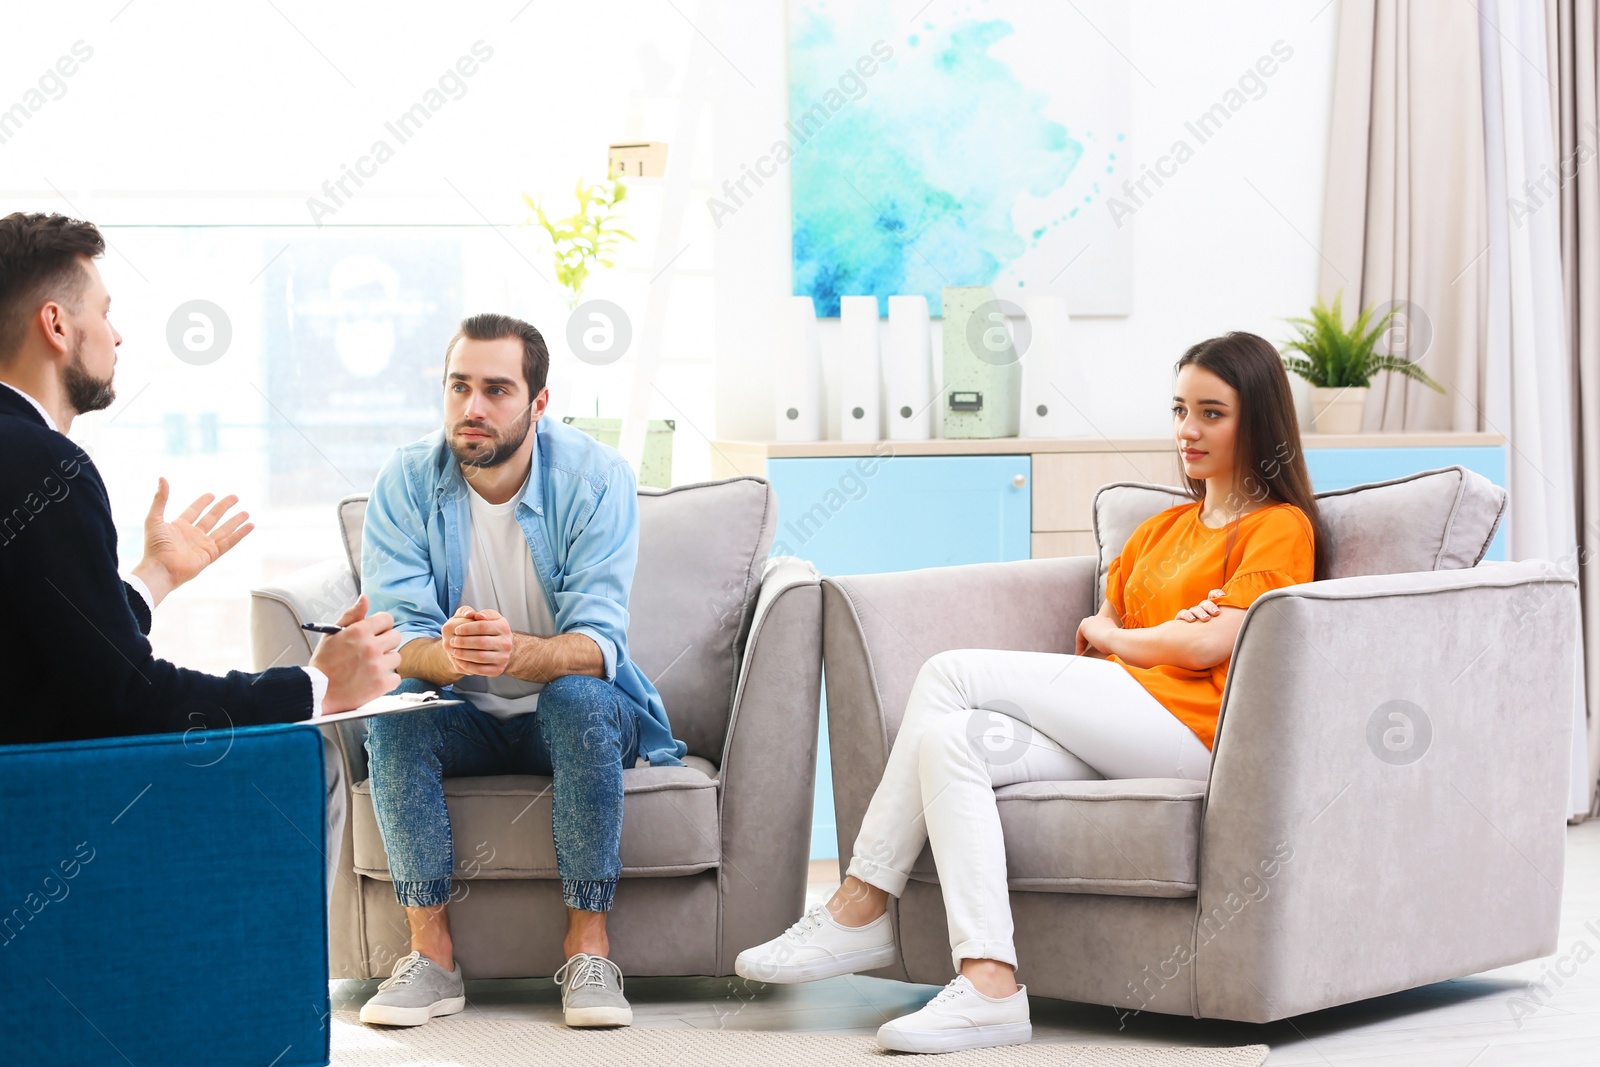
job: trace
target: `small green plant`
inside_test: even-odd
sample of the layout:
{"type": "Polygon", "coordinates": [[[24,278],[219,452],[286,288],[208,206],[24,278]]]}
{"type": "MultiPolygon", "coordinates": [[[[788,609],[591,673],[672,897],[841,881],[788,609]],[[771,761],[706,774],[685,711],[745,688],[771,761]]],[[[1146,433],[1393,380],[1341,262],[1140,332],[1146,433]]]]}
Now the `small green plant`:
{"type": "Polygon", "coordinates": [[[1292,318],[1284,320],[1296,326],[1299,335],[1285,343],[1283,358],[1285,368],[1298,374],[1314,386],[1337,388],[1368,386],[1371,376],[1384,371],[1394,371],[1443,393],[1445,389],[1411,360],[1389,353],[1376,353],[1375,348],[1401,306],[1394,307],[1374,323],[1370,321],[1375,309],[1372,305],[1361,311],[1348,329],[1344,325],[1341,308],[1342,290],[1329,308],[1319,297],[1308,318],[1292,318]],[[1289,350],[1301,355],[1288,355],[1289,350]]]}
{"type": "Polygon", "coordinates": [[[568,291],[568,308],[573,310],[581,300],[583,289],[595,265],[608,268],[614,266],[611,256],[623,240],[634,241],[634,237],[616,224],[619,214],[617,207],[626,197],[626,187],[619,178],[590,184],[581,179],[576,184],[577,211],[563,218],[551,219],[541,204],[524,192],[521,197],[533,213],[524,221],[524,225],[537,223],[552,241],[557,281],[568,291]]]}

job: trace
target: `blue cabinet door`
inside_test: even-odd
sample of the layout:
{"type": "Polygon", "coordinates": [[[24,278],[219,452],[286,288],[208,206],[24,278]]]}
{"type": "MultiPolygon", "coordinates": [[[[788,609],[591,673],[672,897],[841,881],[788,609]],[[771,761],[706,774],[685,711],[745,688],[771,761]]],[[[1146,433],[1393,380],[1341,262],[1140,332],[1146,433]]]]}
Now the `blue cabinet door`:
{"type": "MultiPolygon", "coordinates": [[[[1482,475],[1498,486],[1506,487],[1506,454],[1503,446],[1411,447],[1375,448],[1308,448],[1303,451],[1315,491],[1321,492],[1401,477],[1421,471],[1457,465],[1482,475]]],[[[1484,557],[1491,560],[1505,560],[1505,524],[1503,519],[1484,557]]]]}
{"type": "MultiPolygon", "coordinates": [[[[886,443],[878,456],[769,459],[766,474],[778,498],[778,526],[771,554],[796,556],[811,561],[823,575],[890,572],[917,568],[1027,559],[1031,552],[1031,458],[1027,456],[896,456],[886,443]]],[[[836,858],[837,845],[825,706],[822,717],[812,828],[812,859],[836,858]]]]}

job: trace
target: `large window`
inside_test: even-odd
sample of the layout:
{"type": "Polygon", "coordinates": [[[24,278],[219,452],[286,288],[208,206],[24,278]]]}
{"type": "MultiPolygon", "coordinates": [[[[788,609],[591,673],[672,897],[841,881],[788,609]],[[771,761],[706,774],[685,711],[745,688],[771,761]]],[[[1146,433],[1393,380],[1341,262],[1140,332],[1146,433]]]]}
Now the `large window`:
{"type": "MultiPolygon", "coordinates": [[[[18,11],[0,49],[0,210],[63,211],[101,224],[111,246],[100,266],[113,296],[112,320],[123,335],[113,407],[77,421],[72,435],[91,452],[109,485],[126,567],[140,556],[143,520],[160,474],[173,483],[173,512],[203,491],[238,494],[258,528],[236,550],[162,607],[153,636],[158,655],[213,671],[249,665],[248,589],[342,551],[332,508],[341,497],[366,491],[391,450],[439,425],[443,346],[463,315],[489,309],[523,316],[542,328],[552,349],[551,416],[625,417],[639,395],[649,418],[674,420],[673,481],[707,478],[713,406],[710,220],[690,209],[665,257],[658,246],[669,192],[662,181],[634,182],[626,202],[625,227],[637,237],[583,294],[615,303],[632,322],[633,346],[619,361],[595,366],[576,360],[567,342],[568,295],[555,284],[549,244],[525,220],[524,191],[569,212],[575,182],[604,177],[606,143],[627,140],[683,141],[680,94],[693,30],[668,4],[618,4],[609,12],[508,4],[464,13],[374,5],[331,10],[300,3],[184,9],[119,1],[92,9],[18,11]],[[670,287],[661,329],[645,335],[649,302],[670,287]],[[647,382],[638,357],[655,347],[647,382]]],[[[686,162],[699,205],[709,182],[708,129],[701,125],[697,157],[686,162]]]]}

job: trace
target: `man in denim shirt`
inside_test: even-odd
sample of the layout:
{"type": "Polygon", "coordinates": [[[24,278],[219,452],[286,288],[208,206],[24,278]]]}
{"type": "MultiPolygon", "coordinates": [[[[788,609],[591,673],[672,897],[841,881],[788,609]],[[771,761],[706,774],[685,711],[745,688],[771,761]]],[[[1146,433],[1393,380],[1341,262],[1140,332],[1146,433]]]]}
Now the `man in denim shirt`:
{"type": "Polygon", "coordinates": [[[618,452],[555,420],[546,420],[548,352],[539,331],[518,319],[485,313],[465,320],[445,351],[444,429],[399,449],[381,471],[367,507],[363,538],[363,585],[375,610],[390,612],[401,635],[401,691],[442,688],[462,705],[371,718],[367,735],[372,797],[397,896],[408,917],[412,949],[360,1014],[369,1024],[416,1025],[465,1007],[461,970],[454,960],[447,913],[455,855],[442,781],[445,776],[536,774],[553,776],[553,832],[568,923],[564,947],[568,962],[556,973],[569,1026],[626,1025],[632,1021],[618,968],[610,960],[606,923],[621,865],[622,771],[642,757],[655,765],[680,765],[686,746],[672,737],[658,691],[626,654],[627,603],[639,549],[635,476],[618,452]]]}

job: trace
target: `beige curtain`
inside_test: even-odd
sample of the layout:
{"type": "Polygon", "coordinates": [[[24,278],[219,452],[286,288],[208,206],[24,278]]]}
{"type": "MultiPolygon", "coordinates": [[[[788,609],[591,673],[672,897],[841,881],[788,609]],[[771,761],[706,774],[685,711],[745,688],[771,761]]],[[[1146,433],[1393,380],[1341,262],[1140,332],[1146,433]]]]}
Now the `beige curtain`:
{"type": "Polygon", "coordinates": [[[1600,776],[1600,505],[1600,109],[1597,105],[1597,0],[1476,0],[1472,3],[1399,0],[1341,0],[1319,291],[1326,300],[1342,289],[1346,308],[1409,301],[1408,346],[1398,348],[1447,387],[1445,396],[1393,374],[1373,380],[1362,427],[1369,431],[1494,431],[1510,440],[1510,558],[1548,558],[1579,575],[1584,630],[1583,698],[1574,711],[1573,813],[1600,813],[1595,782],[1600,776]],[[1526,187],[1552,178],[1547,191],[1526,187]],[[1559,277],[1560,304],[1551,303],[1559,277]]]}
{"type": "Polygon", "coordinates": [[[1488,431],[1481,409],[1484,383],[1482,360],[1487,285],[1484,157],[1477,13],[1471,4],[1445,4],[1432,0],[1342,0],[1340,11],[1329,165],[1322,235],[1321,295],[1330,301],[1341,289],[1347,315],[1366,305],[1409,300],[1403,331],[1392,333],[1395,352],[1414,360],[1447,389],[1443,395],[1395,374],[1383,374],[1372,381],[1362,429],[1488,431]]]}
{"type": "Polygon", "coordinates": [[[1600,549],[1600,93],[1597,89],[1597,65],[1600,55],[1600,29],[1596,0],[1546,0],[1547,31],[1551,48],[1553,111],[1557,119],[1561,216],[1561,251],[1568,346],[1571,352],[1577,487],[1580,590],[1585,640],[1590,815],[1600,815],[1595,782],[1600,776],[1600,565],[1595,558],[1600,549]]]}
{"type": "MultiPolygon", "coordinates": [[[[1578,466],[1574,377],[1564,294],[1559,193],[1555,180],[1559,153],[1558,116],[1553,103],[1559,99],[1559,74],[1552,62],[1551,32],[1544,0],[1474,0],[1479,14],[1490,242],[1485,408],[1489,425],[1504,429],[1508,437],[1509,553],[1512,559],[1546,559],[1558,573],[1579,578],[1578,466]]],[[[1571,745],[1568,755],[1569,814],[1578,819],[1588,814],[1593,777],[1588,766],[1587,713],[1580,647],[1573,649],[1571,745]]]]}

